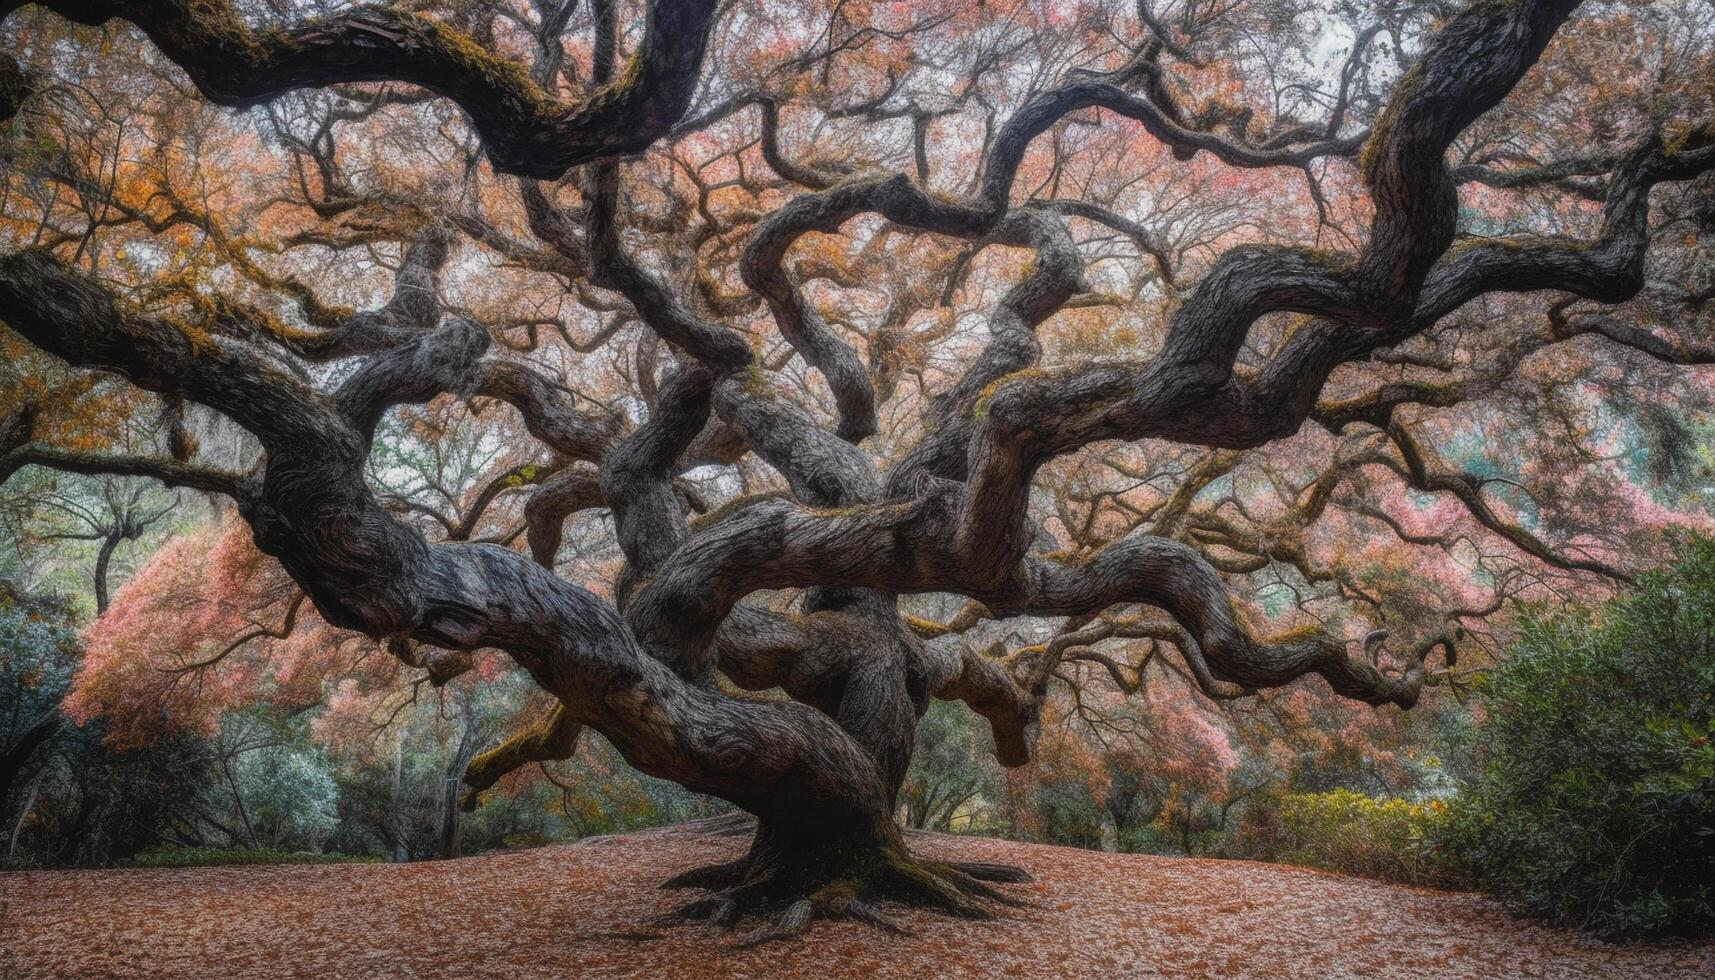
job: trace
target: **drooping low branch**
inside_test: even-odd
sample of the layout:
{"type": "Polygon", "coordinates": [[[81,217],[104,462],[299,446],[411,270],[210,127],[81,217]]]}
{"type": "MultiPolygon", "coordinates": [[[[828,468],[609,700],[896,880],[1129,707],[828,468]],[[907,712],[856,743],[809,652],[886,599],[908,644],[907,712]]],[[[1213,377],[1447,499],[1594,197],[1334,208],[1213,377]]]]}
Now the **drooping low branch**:
{"type": "Polygon", "coordinates": [[[468,764],[463,779],[462,809],[473,811],[480,802],[481,794],[496,784],[505,775],[531,763],[557,761],[570,758],[575,751],[583,727],[567,712],[563,704],[556,704],[546,715],[493,748],[478,754],[468,764]]]}
{"type": "Polygon", "coordinates": [[[1011,609],[1030,615],[1089,614],[1119,603],[1140,602],[1165,610],[1186,629],[1195,646],[1186,648],[1204,660],[1213,678],[1252,689],[1277,687],[1310,673],[1318,674],[1341,696],[1374,704],[1415,705],[1423,682],[1423,663],[1408,661],[1397,675],[1384,674],[1368,661],[1350,656],[1343,645],[1314,630],[1267,639],[1254,638],[1238,621],[1221,579],[1205,558],[1186,545],[1160,538],[1134,534],[1118,540],[1081,564],[1032,563],[1033,588],[1011,609]]]}
{"type": "Polygon", "coordinates": [[[1430,455],[1406,426],[1396,421],[1388,429],[1388,436],[1399,453],[1399,461],[1383,454],[1372,458],[1395,471],[1413,488],[1423,492],[1448,493],[1455,497],[1479,523],[1533,557],[1553,567],[1593,573],[1620,582],[1630,582],[1633,578],[1622,570],[1600,560],[1567,556],[1556,551],[1526,529],[1496,513],[1483,494],[1483,481],[1462,472],[1449,472],[1434,465],[1430,455]]]}
{"type": "Polygon", "coordinates": [[[964,702],[970,709],[989,722],[994,737],[996,758],[1003,766],[1016,767],[1030,762],[1040,727],[1040,708],[1044,692],[1019,681],[1004,663],[966,644],[959,643],[949,648],[942,644],[946,661],[939,665],[942,679],[934,689],[935,698],[964,702]]]}
{"type": "Polygon", "coordinates": [[[1567,337],[1594,335],[1618,345],[1638,351],[1660,362],[1675,365],[1715,365],[1715,348],[1704,344],[1677,343],[1649,331],[1604,315],[1597,314],[1570,318],[1556,328],[1560,336],[1567,337]]]}
{"type": "Polygon", "coordinates": [[[155,478],[166,485],[237,497],[244,477],[240,474],[169,458],[73,451],[38,443],[27,443],[8,452],[0,453],[0,485],[21,467],[31,465],[89,475],[104,474],[155,478]]]}
{"type": "Polygon", "coordinates": [[[995,570],[975,565],[952,531],[961,519],[952,490],[839,514],[820,512],[777,499],[764,500],[731,514],[687,540],[664,571],[636,595],[632,615],[663,623],[658,640],[695,649],[713,642],[703,624],[722,621],[735,601],[754,590],[807,585],[962,593],[979,599],[998,616],[1093,615],[1114,604],[1143,603],[1163,608],[1184,626],[1215,679],[1255,688],[1283,685],[1307,673],[1319,673],[1342,695],[1373,703],[1414,704],[1422,676],[1421,665],[1409,665],[1395,677],[1347,656],[1343,646],[1318,634],[1263,640],[1252,635],[1237,620],[1218,575],[1203,558],[1182,544],[1146,535],[1129,535],[1076,566],[1029,557],[995,570]]]}

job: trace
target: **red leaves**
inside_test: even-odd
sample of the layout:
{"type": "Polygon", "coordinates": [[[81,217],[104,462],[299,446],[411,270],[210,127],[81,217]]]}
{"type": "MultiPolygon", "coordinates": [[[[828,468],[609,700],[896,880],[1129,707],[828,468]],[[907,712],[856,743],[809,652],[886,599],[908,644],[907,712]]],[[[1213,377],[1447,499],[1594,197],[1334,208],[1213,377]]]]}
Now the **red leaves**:
{"type": "MultiPolygon", "coordinates": [[[[139,745],[182,730],[213,732],[223,712],[265,700],[286,706],[320,702],[325,678],[340,676],[373,644],[359,635],[327,627],[304,602],[286,636],[277,637],[298,591],[275,561],[256,550],[247,526],[230,512],[222,520],[168,541],[119,592],[109,610],[85,632],[86,655],[66,702],[65,712],[81,724],[99,715],[109,720],[109,739],[117,745],[139,745]]],[[[387,668],[388,658],[370,658],[387,668]]]]}

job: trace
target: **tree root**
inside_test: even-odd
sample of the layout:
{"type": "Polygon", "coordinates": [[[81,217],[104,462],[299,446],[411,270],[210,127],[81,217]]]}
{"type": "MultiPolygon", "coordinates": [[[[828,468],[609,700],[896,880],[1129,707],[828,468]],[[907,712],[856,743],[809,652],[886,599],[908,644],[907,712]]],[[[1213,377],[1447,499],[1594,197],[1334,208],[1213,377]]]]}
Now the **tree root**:
{"type": "Polygon", "coordinates": [[[692,869],[663,883],[662,888],[707,888],[713,893],[683,905],[663,918],[664,925],[707,925],[732,929],[751,916],[774,916],[772,921],[737,940],[737,946],[748,947],[790,939],[805,934],[816,920],[852,919],[894,935],[910,935],[909,927],[884,912],[881,903],[890,901],[973,920],[994,919],[996,907],[1018,907],[1026,904],[991,887],[984,882],[1016,883],[1032,880],[1024,870],[1008,865],[973,862],[945,863],[914,857],[902,848],[889,847],[870,854],[846,870],[822,874],[798,872],[748,859],[692,869]]]}
{"type": "Polygon", "coordinates": [[[1023,868],[1013,865],[983,862],[956,862],[946,862],[946,866],[978,881],[1013,884],[1033,882],[1033,877],[1023,868]]]}

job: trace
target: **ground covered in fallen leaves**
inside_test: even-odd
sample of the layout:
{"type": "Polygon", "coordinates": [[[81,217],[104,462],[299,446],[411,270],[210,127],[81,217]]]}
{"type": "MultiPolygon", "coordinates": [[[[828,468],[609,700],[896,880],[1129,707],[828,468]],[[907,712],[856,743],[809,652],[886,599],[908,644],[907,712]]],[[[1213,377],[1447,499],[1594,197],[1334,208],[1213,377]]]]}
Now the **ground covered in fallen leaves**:
{"type": "Polygon", "coordinates": [[[730,933],[708,928],[660,928],[654,920],[688,896],[653,887],[678,871],[742,854],[745,839],[686,827],[439,863],[0,873],[0,977],[667,977],[812,977],[818,980],[961,977],[1346,976],[1443,977],[1715,977],[1715,945],[1611,947],[1514,919],[1493,903],[1472,895],[1424,891],[1301,869],[1252,863],[1110,854],[976,838],[916,837],[913,846],[936,858],[1021,864],[1037,880],[1007,889],[1030,904],[992,922],[974,923],[896,909],[916,934],[896,938],[852,922],[818,923],[805,939],[751,949],[734,948],[730,933]]]}

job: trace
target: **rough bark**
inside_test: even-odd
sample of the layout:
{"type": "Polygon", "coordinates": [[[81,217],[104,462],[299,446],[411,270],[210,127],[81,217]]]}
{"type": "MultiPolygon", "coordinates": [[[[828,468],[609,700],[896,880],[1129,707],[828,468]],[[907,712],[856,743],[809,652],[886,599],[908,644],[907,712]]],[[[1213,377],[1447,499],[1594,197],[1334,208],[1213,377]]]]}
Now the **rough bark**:
{"type": "MultiPolygon", "coordinates": [[[[579,163],[642,151],[677,123],[693,96],[718,5],[714,0],[660,0],[650,4],[642,47],[614,82],[581,99],[569,100],[537,83],[525,66],[486,51],[480,44],[434,18],[385,6],[367,6],[289,26],[255,28],[228,0],[53,0],[42,5],[71,20],[94,25],[118,18],[136,24],[167,57],[182,67],[206,99],[225,106],[245,109],[296,89],[350,82],[397,81],[421,86],[458,103],[482,138],[496,170],[553,179],[579,163]]],[[[24,4],[18,0],[0,4],[0,20],[24,4]]],[[[0,110],[11,104],[0,87],[0,110]]]]}

